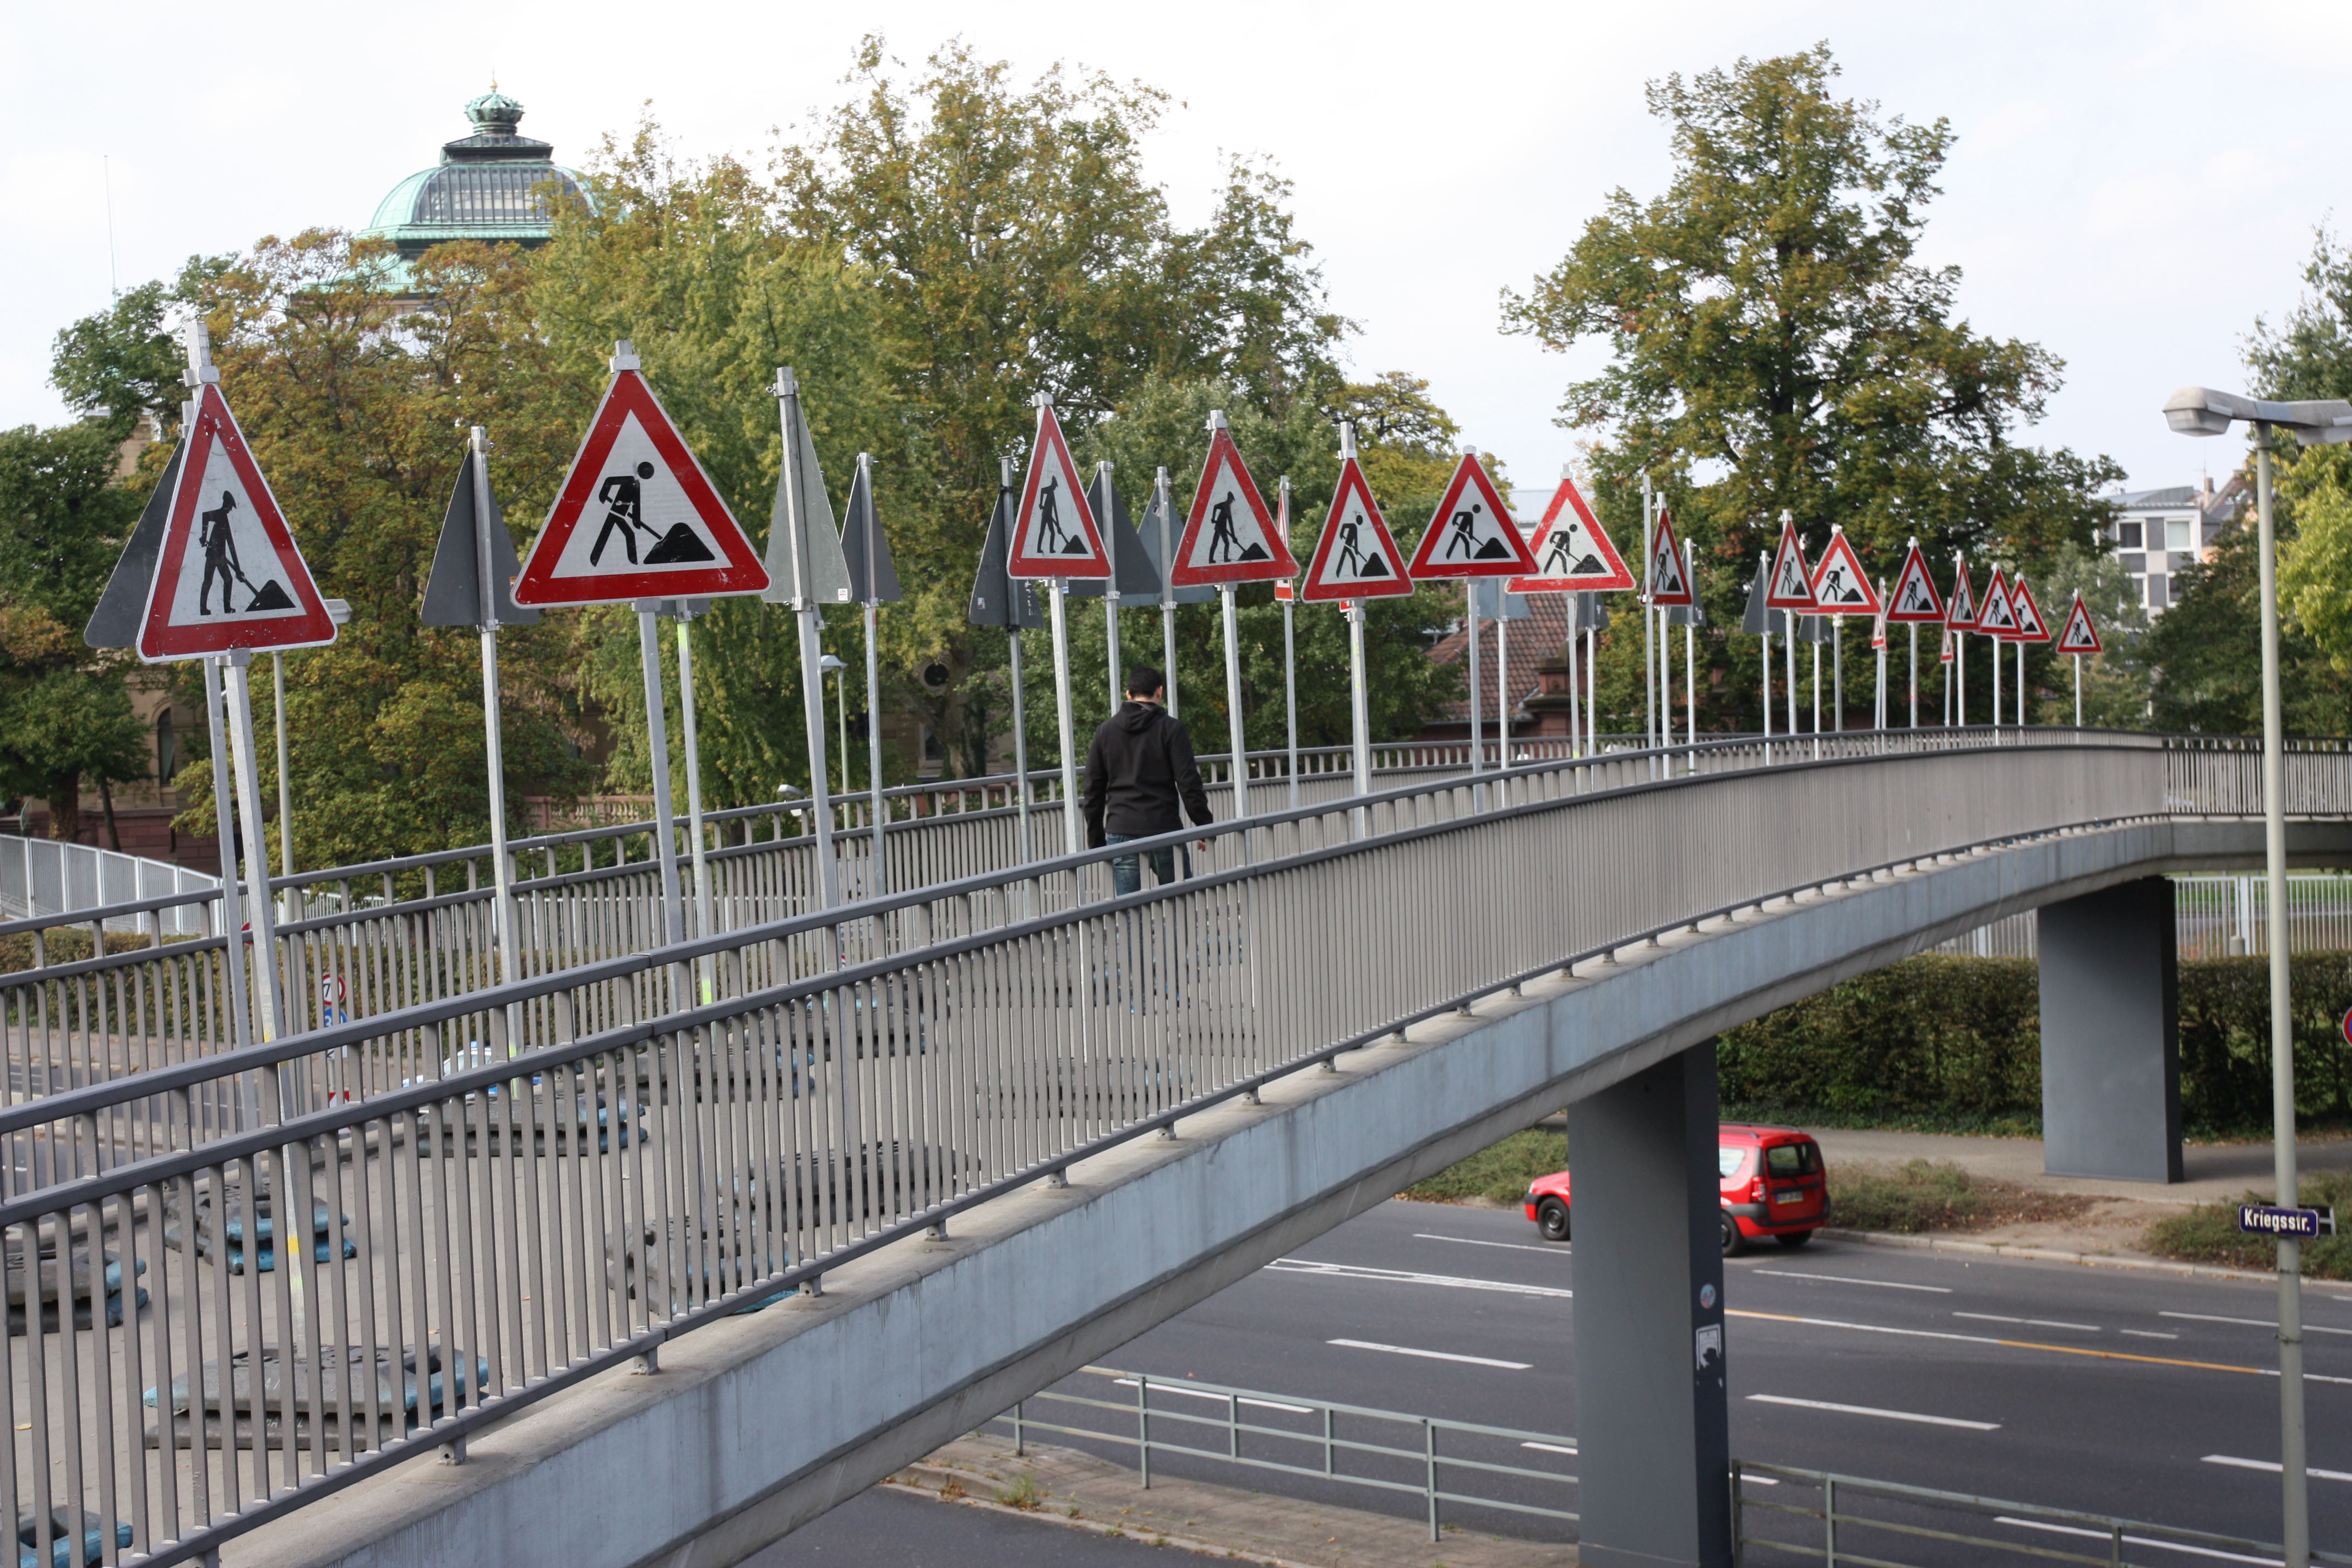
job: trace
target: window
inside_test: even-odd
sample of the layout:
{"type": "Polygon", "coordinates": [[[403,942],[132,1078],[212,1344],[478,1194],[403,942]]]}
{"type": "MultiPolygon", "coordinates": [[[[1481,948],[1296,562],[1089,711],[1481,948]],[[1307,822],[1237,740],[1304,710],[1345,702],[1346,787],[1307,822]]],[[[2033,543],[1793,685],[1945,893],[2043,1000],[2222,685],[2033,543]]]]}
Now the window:
{"type": "Polygon", "coordinates": [[[1736,1146],[1720,1146],[1718,1151],[1719,1174],[1722,1179],[1730,1179],[1738,1175],[1746,1161],[1747,1154],[1745,1149],[1736,1146]]]}
{"type": "Polygon", "coordinates": [[[2168,579],[2161,574],[2151,574],[2146,579],[2147,592],[2147,606],[2152,609],[2160,609],[2169,606],[2168,579]]]}
{"type": "Polygon", "coordinates": [[[176,742],[171,710],[167,707],[158,711],[155,726],[158,782],[168,786],[175,777],[177,759],[176,742]]]}
{"type": "Polygon", "coordinates": [[[2136,575],[2144,573],[2147,567],[2146,553],[2139,552],[2126,552],[2118,553],[2118,558],[2125,570],[2136,575]]]}
{"type": "Polygon", "coordinates": [[[2175,551],[2193,550],[2195,546],[2191,521],[2185,519],[2172,519],[2166,521],[2166,548],[2175,551]]]}
{"type": "Polygon", "coordinates": [[[1765,1151],[1767,1171],[1772,1177],[1785,1177],[1813,1174],[1820,1168],[1816,1145],[1809,1143],[1786,1143],[1772,1146],[1765,1151]]]}
{"type": "Polygon", "coordinates": [[[2143,548],[2143,528],[2141,522],[2135,521],[2126,521],[2118,523],[2118,542],[2123,548],[2135,550],[2143,548]]]}

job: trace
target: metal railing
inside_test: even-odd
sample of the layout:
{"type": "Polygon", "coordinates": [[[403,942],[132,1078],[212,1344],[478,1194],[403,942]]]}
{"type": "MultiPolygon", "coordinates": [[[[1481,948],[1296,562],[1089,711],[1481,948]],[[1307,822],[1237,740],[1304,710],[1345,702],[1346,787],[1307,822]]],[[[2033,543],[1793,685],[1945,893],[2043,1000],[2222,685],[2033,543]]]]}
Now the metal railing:
{"type": "Polygon", "coordinates": [[[89,912],[120,905],[124,912],[104,916],[99,922],[108,931],[183,935],[211,930],[205,900],[185,899],[184,895],[215,893],[218,879],[173,864],[68,841],[0,835],[0,913],[18,928],[37,931],[63,924],[89,922],[89,912]]]}
{"type": "MultiPolygon", "coordinates": [[[[2282,1561],[2281,1545],[2206,1531],[1954,1492],[1735,1459],[1730,1469],[1735,1563],[1766,1565],[1790,1561],[1873,1565],[1876,1568],[1926,1568],[2022,1560],[2123,1568],[2127,1548],[2141,1547],[2257,1563],[2282,1561]],[[1816,1540],[1790,1542],[1750,1534],[1752,1512],[1774,1516],[1756,1528],[1782,1528],[1790,1518],[1818,1521],[1816,1540]],[[1774,1489],[1769,1495],[1748,1494],[1743,1483],[1752,1479],[1774,1489]],[[1906,1563],[1886,1554],[1906,1549],[1917,1554],[1906,1563]],[[1979,1533],[1989,1524],[2009,1530],[2006,1535],[1979,1533]]],[[[2312,1562],[2352,1565],[2352,1558],[2314,1549],[2312,1562]]]]}
{"type": "Polygon", "coordinates": [[[1147,1373],[1089,1366],[1080,1371],[1132,1390],[1132,1397],[1108,1400],[1044,1390],[986,1425],[1009,1425],[1018,1454],[1024,1452],[1029,1433],[1045,1432],[1123,1446],[1135,1450],[1141,1487],[1150,1488],[1153,1454],[1193,1458],[1372,1489],[1421,1495],[1431,1542],[1442,1541],[1441,1505],[1454,1503],[1572,1522],[1580,1517],[1571,1510],[1460,1489],[1489,1477],[1537,1482],[1540,1490],[1576,1486],[1576,1476],[1490,1456],[1534,1452],[1565,1458],[1577,1451],[1571,1437],[1249,1390],[1187,1378],[1156,1380],[1147,1373]],[[1066,1405],[1119,1416],[1119,1426],[1076,1426],[1036,1420],[1026,1414],[1030,1403],[1066,1405]],[[1412,1436],[1410,1446],[1377,1441],[1361,1433],[1401,1426],[1412,1436]],[[1222,1442],[1214,1449],[1182,1441],[1187,1436],[1222,1442]],[[1201,1411],[1202,1402],[1222,1406],[1215,1415],[1201,1411]]]}
{"type": "MultiPolygon", "coordinates": [[[[664,1343],[1124,1142],[1559,966],[1834,884],[2055,834],[2240,803],[2241,756],[2123,736],[2074,743],[1937,750],[1850,737],[1812,765],[1757,769],[1749,745],[1548,764],[1218,825],[1187,879],[1114,899],[1103,850],[599,962],[0,1110],[17,1194],[0,1204],[0,1241],[17,1260],[20,1335],[0,1341],[13,1419],[0,1423],[8,1504],[86,1510],[129,1527],[137,1548],[173,1563],[664,1343]]],[[[2318,800],[2352,798],[2347,776],[2306,778],[2318,800]]]]}
{"type": "MultiPolygon", "coordinates": [[[[2267,882],[2260,874],[2187,874],[2170,878],[2175,893],[2178,955],[2183,960],[2264,955],[2267,951],[2267,882]]],[[[2352,875],[2336,872],[2292,872],[2286,878],[2291,952],[2352,952],[2352,875]]],[[[1938,944],[1935,952],[1960,956],[2032,958],[2038,955],[2038,914],[2029,910],[1938,944]]]]}

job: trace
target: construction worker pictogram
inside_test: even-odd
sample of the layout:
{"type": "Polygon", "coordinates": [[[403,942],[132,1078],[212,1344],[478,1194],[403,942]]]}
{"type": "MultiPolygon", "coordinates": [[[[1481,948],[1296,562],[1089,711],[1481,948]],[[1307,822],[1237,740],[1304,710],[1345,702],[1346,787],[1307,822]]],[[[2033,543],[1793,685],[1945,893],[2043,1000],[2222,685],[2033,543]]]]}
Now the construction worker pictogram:
{"type": "Polygon", "coordinates": [[[1812,586],[1812,577],[1806,563],[1800,536],[1788,512],[1782,514],[1782,533],[1772,561],[1765,601],[1767,608],[1815,614],[1820,606],[1812,586]]]}
{"type": "Polygon", "coordinates": [[[2018,622],[2003,572],[1997,564],[1985,586],[1983,596],[1977,608],[1976,630],[1981,634],[2004,640],[2013,637],[2018,630],[2018,622]]]}
{"type": "Polygon", "coordinates": [[[1258,492],[1220,411],[1212,413],[1211,442],[1183,534],[1178,545],[1171,581],[1178,585],[1264,581],[1295,576],[1299,569],[1281,530],[1258,492]]]}
{"type": "Polygon", "coordinates": [[[2051,634],[2038,605],[2021,575],[2011,583],[2009,600],[2016,624],[2013,641],[2038,644],[2052,641],[2051,634]]]}
{"type": "Polygon", "coordinates": [[[1979,620],[1974,595],[1964,562],[1955,556],[1955,584],[1947,606],[1945,624],[1951,631],[1965,632],[1978,629],[1979,620]]]}
{"type": "Polygon", "coordinates": [[[2058,638],[2057,648],[2060,653],[2074,655],[2096,655],[2104,650],[2092,616],[2078,592],[2074,596],[2069,615],[2058,638]]]}
{"type": "Polygon", "coordinates": [[[1648,584],[1648,602],[1655,608],[1686,608],[1696,603],[1685,551],[1674,530],[1664,507],[1659,508],[1657,526],[1653,538],[1648,584]]]}
{"type": "Polygon", "coordinates": [[[1410,574],[1416,580],[1534,574],[1537,564],[1508,509],[1473,448],[1465,448],[1411,563],[1410,574]]]}
{"type": "Polygon", "coordinates": [[[1623,591],[1636,586],[1633,574],[1565,470],[1529,546],[1536,563],[1535,574],[1513,579],[1507,584],[1507,592],[1520,594],[1544,592],[1623,591]]]}
{"type": "Polygon", "coordinates": [[[1936,589],[1923,552],[1915,536],[1908,542],[1904,563],[1897,575],[1886,615],[1890,622],[1916,624],[1941,621],[1944,617],[1944,605],[1936,589]]]}
{"type": "Polygon", "coordinates": [[[1048,396],[1040,394],[1037,400],[1038,418],[1029,469],[1014,516],[1005,566],[1013,578],[1108,578],[1113,566],[1087,500],[1084,483],[1076,468],[1048,396]]]}
{"type": "Polygon", "coordinates": [[[1811,582],[1820,612],[1826,615],[1846,614],[1877,616],[1881,607],[1879,597],[1842,526],[1833,524],[1831,540],[1812,571],[1811,582]]]}
{"type": "Polygon", "coordinates": [[[1355,457],[1344,457],[1331,508],[1301,584],[1299,596],[1306,601],[1321,602],[1410,595],[1415,585],[1403,568],[1403,555],[1386,525],[1355,457]]]}

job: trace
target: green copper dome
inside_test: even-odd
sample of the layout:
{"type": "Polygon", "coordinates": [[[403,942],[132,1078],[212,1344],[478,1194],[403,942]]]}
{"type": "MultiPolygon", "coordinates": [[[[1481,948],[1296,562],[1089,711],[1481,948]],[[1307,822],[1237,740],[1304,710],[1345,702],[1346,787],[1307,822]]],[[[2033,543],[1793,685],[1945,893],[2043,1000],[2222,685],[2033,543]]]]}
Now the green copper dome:
{"type": "Polygon", "coordinates": [[[466,239],[540,246],[551,237],[549,198],[586,200],[575,172],[551,163],[552,145],[519,134],[524,106],[494,88],[465,105],[472,129],[467,135],[443,144],[441,163],[402,180],[383,199],[361,236],[393,241],[404,262],[414,261],[433,245],[466,239]]]}

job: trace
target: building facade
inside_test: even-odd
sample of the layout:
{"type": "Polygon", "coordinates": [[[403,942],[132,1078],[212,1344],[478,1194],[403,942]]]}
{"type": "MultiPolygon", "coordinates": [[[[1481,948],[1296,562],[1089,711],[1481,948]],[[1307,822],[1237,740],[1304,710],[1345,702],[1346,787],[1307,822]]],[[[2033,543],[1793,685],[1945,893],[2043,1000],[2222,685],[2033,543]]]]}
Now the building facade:
{"type": "Polygon", "coordinates": [[[2174,577],[2188,566],[2202,563],[2221,535],[2237,526],[2245,487],[2234,474],[2218,490],[2209,477],[2202,484],[2126,493],[2112,499],[2117,512],[2106,533],[2150,616],[2160,615],[2175,599],[2174,577]]]}

